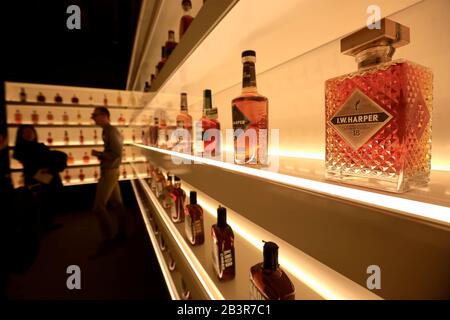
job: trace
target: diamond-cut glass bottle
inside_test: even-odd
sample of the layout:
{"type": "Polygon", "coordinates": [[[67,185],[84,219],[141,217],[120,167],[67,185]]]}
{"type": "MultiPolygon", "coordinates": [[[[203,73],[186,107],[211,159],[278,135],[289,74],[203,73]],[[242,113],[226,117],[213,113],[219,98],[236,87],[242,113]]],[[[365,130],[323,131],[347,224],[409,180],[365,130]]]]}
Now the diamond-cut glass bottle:
{"type": "Polygon", "coordinates": [[[384,18],[381,22],[381,29],[362,29],[341,40],[341,52],[355,57],[359,67],[357,72],[331,79],[326,82],[326,177],[330,179],[393,192],[404,192],[414,186],[426,185],[429,180],[431,161],[431,127],[433,78],[432,70],[404,59],[392,60],[392,56],[396,48],[409,43],[409,28],[384,18]]]}

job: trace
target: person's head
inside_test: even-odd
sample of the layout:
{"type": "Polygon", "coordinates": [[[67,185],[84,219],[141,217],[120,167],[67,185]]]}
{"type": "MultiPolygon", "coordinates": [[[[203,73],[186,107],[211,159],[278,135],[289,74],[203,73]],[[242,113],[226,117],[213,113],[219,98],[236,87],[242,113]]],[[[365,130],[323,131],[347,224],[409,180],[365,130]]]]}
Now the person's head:
{"type": "Polygon", "coordinates": [[[95,122],[95,124],[103,127],[104,126],[110,122],[110,114],[109,110],[105,107],[97,107],[93,110],[95,111],[92,113],[91,117],[95,122]]]}
{"type": "Polygon", "coordinates": [[[38,140],[36,129],[31,125],[20,125],[18,129],[16,137],[16,145],[20,144],[24,142],[37,142],[38,140]]]}

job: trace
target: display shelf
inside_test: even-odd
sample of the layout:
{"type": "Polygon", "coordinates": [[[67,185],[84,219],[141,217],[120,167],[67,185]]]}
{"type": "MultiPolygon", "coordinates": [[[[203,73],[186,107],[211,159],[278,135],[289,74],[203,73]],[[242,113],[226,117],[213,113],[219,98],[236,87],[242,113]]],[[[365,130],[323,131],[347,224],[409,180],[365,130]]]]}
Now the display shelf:
{"type": "Polygon", "coordinates": [[[199,190],[194,188],[185,182],[181,184],[187,195],[191,191],[198,191],[198,202],[204,210],[205,243],[198,246],[191,246],[185,239],[184,223],[173,224],[169,216],[145,181],[140,178],[140,182],[159,217],[170,231],[171,236],[175,239],[179,250],[183,253],[190,266],[207,293],[210,299],[249,299],[248,292],[248,275],[250,267],[262,260],[262,240],[275,241],[280,247],[280,263],[283,269],[287,271],[296,289],[296,299],[379,299],[378,296],[313,259],[287,243],[280,238],[261,228],[232,210],[227,210],[228,222],[235,232],[236,272],[236,277],[233,281],[223,282],[219,281],[214,273],[211,260],[211,243],[210,234],[211,226],[216,223],[217,218],[215,212],[220,203],[209,197],[199,190]]]}
{"type": "Polygon", "coordinates": [[[105,105],[100,105],[82,104],[52,103],[32,102],[8,101],[4,102],[6,105],[17,106],[29,107],[58,108],[88,108],[92,109],[98,107],[107,107],[108,109],[112,109],[135,110],[139,110],[144,107],[128,106],[121,106],[111,105],[113,106],[105,105]]]}
{"type": "Polygon", "coordinates": [[[327,182],[321,175],[322,167],[318,160],[281,157],[280,170],[275,172],[222,162],[140,145],[136,145],[148,159],[150,164],[179,176],[182,180],[256,224],[360,285],[365,287],[367,267],[373,264],[379,265],[383,271],[383,283],[390,283],[375,293],[384,298],[433,298],[446,297],[445,285],[449,280],[450,257],[448,251],[450,244],[449,210],[447,189],[440,187],[440,182],[448,186],[447,172],[434,172],[430,190],[417,190],[401,195],[386,193],[327,182]],[[413,277],[415,283],[407,288],[401,285],[413,277]],[[433,193],[437,200],[431,200],[426,192],[433,193]],[[319,171],[310,170],[317,167],[319,171]]]}
{"type": "MultiPolygon", "coordinates": [[[[78,179],[71,179],[70,183],[63,180],[62,182],[65,187],[68,186],[76,186],[90,184],[95,184],[99,181],[97,179],[93,178],[86,178],[82,181],[81,181],[78,179]]],[[[120,176],[119,181],[126,181],[135,180],[139,178],[137,177],[129,177],[125,178],[121,177],[120,176]]]]}
{"type": "Polygon", "coordinates": [[[288,186],[341,199],[363,205],[370,206],[395,213],[404,214],[416,218],[439,224],[446,227],[450,227],[450,172],[434,170],[431,175],[431,181],[427,187],[413,189],[409,192],[398,194],[383,192],[330,182],[325,179],[324,166],[323,160],[279,156],[271,155],[271,166],[265,169],[256,169],[250,166],[234,165],[232,153],[226,153],[223,157],[226,161],[221,161],[184,154],[168,150],[151,147],[140,144],[133,145],[161,154],[194,162],[199,163],[264,180],[269,182],[282,184],[288,186]]]}
{"type": "MultiPolygon", "coordinates": [[[[89,163],[85,163],[82,161],[76,161],[72,164],[68,164],[66,169],[77,168],[92,167],[96,167],[100,165],[100,162],[96,161],[90,161],[89,163]]],[[[122,165],[126,164],[147,163],[147,159],[140,159],[138,160],[128,160],[122,161],[122,165]]],[[[11,168],[11,172],[20,172],[24,169],[21,167],[12,166],[11,168]]]]}
{"type": "MultiPolygon", "coordinates": [[[[99,126],[92,124],[66,124],[62,123],[46,124],[34,124],[30,122],[24,122],[20,124],[12,123],[8,123],[8,127],[18,127],[21,125],[32,125],[37,128],[66,128],[70,129],[77,128],[99,128],[99,126]]],[[[138,124],[130,125],[121,125],[113,123],[111,123],[112,126],[122,128],[134,128],[138,127],[140,128],[146,125],[143,124],[139,125],[138,124]]]]}

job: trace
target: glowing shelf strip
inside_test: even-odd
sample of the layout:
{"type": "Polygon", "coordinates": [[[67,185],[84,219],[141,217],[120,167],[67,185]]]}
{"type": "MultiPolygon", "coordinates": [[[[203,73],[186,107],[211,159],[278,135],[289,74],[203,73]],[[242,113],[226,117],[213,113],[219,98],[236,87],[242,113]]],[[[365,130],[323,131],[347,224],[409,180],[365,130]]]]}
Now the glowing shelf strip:
{"type": "Polygon", "coordinates": [[[148,217],[146,213],[145,207],[142,202],[139,195],[136,185],[136,181],[131,181],[132,186],[135,193],[138,204],[147,229],[147,232],[152,243],[153,248],[160,266],[172,300],[181,300],[179,295],[175,284],[172,279],[170,270],[168,268],[163,255],[159,248],[158,241],[154,234],[148,217]]]}
{"type": "Polygon", "coordinates": [[[446,226],[450,226],[450,208],[443,206],[397,197],[364,190],[355,189],[348,187],[282,174],[261,169],[256,169],[225,162],[210,159],[147,146],[139,144],[132,144],[136,146],[171,156],[225,169],[235,172],[244,174],[311,191],[344,199],[374,207],[401,213],[418,218],[426,219],[446,226]]]}
{"type": "MultiPolygon", "coordinates": [[[[268,231],[260,227],[227,207],[227,222],[232,228],[234,232],[238,234],[258,250],[262,253],[263,245],[262,240],[271,241],[275,241],[280,248],[279,259],[280,265],[300,281],[324,298],[330,300],[356,300],[381,299],[380,297],[363,287],[309,256],[268,231]]],[[[196,191],[198,204],[210,215],[217,219],[217,209],[220,203],[206,195],[206,194],[183,181],[182,187],[187,194],[191,191],[196,191]]]]}
{"type": "Polygon", "coordinates": [[[161,205],[158,200],[149,187],[144,181],[140,180],[143,187],[150,198],[153,204],[159,215],[165,224],[167,228],[194,272],[201,283],[206,292],[210,299],[215,300],[223,300],[225,299],[222,294],[208,274],[201,263],[194,254],[182,235],[179,232],[167,214],[165,210],[161,205]]]}

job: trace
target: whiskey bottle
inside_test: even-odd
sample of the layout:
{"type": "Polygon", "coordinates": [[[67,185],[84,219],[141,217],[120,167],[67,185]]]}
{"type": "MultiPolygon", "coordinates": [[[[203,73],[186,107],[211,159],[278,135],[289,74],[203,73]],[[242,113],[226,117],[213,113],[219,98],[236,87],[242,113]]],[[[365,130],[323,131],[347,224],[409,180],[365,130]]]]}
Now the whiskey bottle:
{"type": "Polygon", "coordinates": [[[47,116],[47,123],[49,124],[53,124],[54,117],[51,111],[48,111],[47,116]]]}
{"type": "Polygon", "coordinates": [[[192,8],[192,5],[191,0],[182,0],[183,16],[182,16],[180,21],[179,32],[180,40],[188,29],[194,18],[191,16],[190,12],[192,8]]]}
{"type": "Polygon", "coordinates": [[[56,93],[55,97],[54,98],[54,102],[57,104],[61,104],[63,101],[62,97],[58,94],[60,93],[56,93]]]}
{"type": "Polygon", "coordinates": [[[39,116],[35,110],[34,109],[31,116],[31,120],[34,125],[37,125],[39,122],[39,116]]]}
{"type": "Polygon", "coordinates": [[[159,133],[158,135],[159,127],[159,119],[160,118],[156,117],[154,119],[154,123],[151,127],[150,125],[150,146],[155,147],[157,147],[158,143],[158,139],[159,133]]]}
{"type": "Polygon", "coordinates": [[[166,149],[167,147],[167,128],[166,123],[164,119],[160,119],[160,123],[158,129],[158,141],[157,145],[159,148],[166,149]]]}
{"type": "Polygon", "coordinates": [[[84,143],[84,136],[82,130],[80,130],[79,141],[79,142],[82,146],[84,143]]]}
{"type": "Polygon", "coordinates": [[[104,106],[107,106],[108,104],[108,100],[106,94],[104,96],[103,102],[104,106]]]}
{"type": "Polygon", "coordinates": [[[157,198],[160,198],[163,192],[163,189],[166,184],[165,178],[161,171],[162,170],[157,170],[157,172],[155,180],[155,184],[156,188],[155,189],[155,193],[157,198]]]}
{"type": "Polygon", "coordinates": [[[243,70],[242,93],[240,96],[232,100],[232,116],[234,135],[234,159],[236,164],[268,165],[268,99],[257,92],[255,64],[256,60],[256,51],[248,50],[242,53],[243,70]]]}
{"type": "Polygon", "coordinates": [[[167,52],[165,46],[162,46],[161,49],[161,59],[158,63],[156,67],[156,74],[159,74],[164,66],[167,60],[167,52]]]}
{"type": "Polygon", "coordinates": [[[78,125],[82,125],[82,117],[80,113],[80,111],[78,111],[77,114],[77,121],[78,125]]]}
{"type": "Polygon", "coordinates": [[[167,180],[166,185],[163,190],[162,195],[162,206],[166,209],[170,209],[171,204],[172,204],[170,200],[172,189],[173,191],[173,176],[169,174],[167,174],[167,180]]]}
{"type": "Polygon", "coordinates": [[[156,78],[155,74],[151,74],[150,88],[151,87],[152,87],[156,78]]]}
{"type": "Polygon", "coordinates": [[[24,88],[21,88],[19,96],[20,102],[26,102],[27,98],[27,95],[24,88]]]}
{"type": "Polygon", "coordinates": [[[234,235],[233,231],[227,223],[227,213],[226,208],[220,206],[217,210],[217,223],[211,227],[212,250],[213,266],[214,270],[219,279],[224,281],[234,279],[235,275],[235,264],[234,235]]]}
{"type": "Polygon", "coordinates": [[[97,132],[98,131],[94,130],[93,142],[94,144],[98,144],[98,139],[97,132]]]}
{"type": "Polygon", "coordinates": [[[80,169],[79,175],[79,179],[82,183],[84,181],[85,175],[83,171],[83,169],[80,169]]]}
{"type": "Polygon", "coordinates": [[[90,161],[90,157],[87,152],[85,152],[83,158],[83,163],[88,164],[90,161]]]}
{"type": "Polygon", "coordinates": [[[71,177],[69,173],[69,170],[66,170],[65,172],[64,179],[66,183],[70,183],[71,179],[71,177]]]}
{"type": "Polygon", "coordinates": [[[122,176],[125,180],[127,177],[127,173],[126,166],[123,166],[122,169],[122,176]]]}
{"type": "Polygon", "coordinates": [[[136,141],[134,128],[132,131],[132,142],[135,143],[136,141]]]}
{"type": "Polygon", "coordinates": [[[121,125],[125,125],[125,117],[124,119],[123,114],[120,114],[119,118],[118,119],[118,124],[121,125]]]}
{"type": "Polygon", "coordinates": [[[46,98],[45,97],[42,93],[43,92],[39,92],[37,98],[36,98],[38,102],[44,103],[46,102],[46,98]]]}
{"type": "Polygon", "coordinates": [[[52,145],[53,143],[53,139],[51,133],[52,132],[48,132],[47,143],[48,145],[52,145]]]}
{"type": "Polygon", "coordinates": [[[94,168],[94,171],[93,176],[96,181],[99,179],[98,171],[97,168],[94,168]]]}
{"type": "Polygon", "coordinates": [[[391,61],[396,48],[409,43],[409,28],[388,19],[381,19],[381,29],[372,29],[364,28],[346,37],[341,40],[341,52],[355,57],[358,64],[358,71],[326,81],[325,105],[326,115],[326,178],[337,181],[394,192],[405,192],[413,186],[426,185],[429,181],[431,158],[431,123],[433,91],[433,75],[431,70],[404,59],[391,61]]]}
{"type": "Polygon", "coordinates": [[[66,131],[64,131],[64,141],[65,145],[68,145],[69,143],[69,139],[68,132],[66,131]]]}
{"type": "Polygon", "coordinates": [[[186,205],[184,210],[185,218],[185,231],[187,239],[191,245],[199,245],[204,243],[204,229],[203,214],[203,210],[201,206],[197,204],[197,193],[194,191],[190,191],[190,204],[186,205]]]}
{"type": "Polygon", "coordinates": [[[122,93],[118,92],[117,101],[117,105],[120,106],[122,105],[122,99],[121,94],[122,93]]]}
{"type": "Polygon", "coordinates": [[[295,300],[295,288],[288,276],[279,266],[278,261],[278,246],[272,242],[265,242],[263,250],[263,262],[255,265],[250,269],[250,300],[295,300]]]}
{"type": "Polygon", "coordinates": [[[168,39],[165,44],[167,58],[169,57],[176,47],[177,46],[177,42],[175,40],[175,32],[172,30],[171,29],[168,33],[168,39]]]}
{"type": "Polygon", "coordinates": [[[148,81],[145,81],[143,92],[150,92],[151,88],[151,87],[148,81]]]}
{"type": "Polygon", "coordinates": [[[16,110],[14,117],[16,125],[17,124],[21,124],[22,122],[22,115],[20,111],[21,110],[16,110]]]}
{"type": "Polygon", "coordinates": [[[65,113],[64,111],[62,119],[63,120],[63,124],[67,125],[69,121],[69,117],[66,111],[65,113]]]}
{"type": "Polygon", "coordinates": [[[184,191],[181,187],[181,181],[179,177],[175,176],[174,179],[174,186],[171,193],[171,201],[172,201],[170,210],[170,214],[172,221],[176,223],[185,221],[184,220],[184,207],[186,195],[184,191]]]}
{"type": "Polygon", "coordinates": [[[220,138],[220,124],[218,120],[218,112],[217,108],[212,108],[212,94],[210,89],[205,89],[203,96],[203,116],[197,124],[198,127],[195,133],[199,135],[196,139],[198,142],[196,151],[199,155],[207,157],[214,157],[221,154],[220,147],[221,143],[220,138]]]}
{"type": "Polygon", "coordinates": [[[92,106],[94,105],[93,100],[93,98],[91,94],[89,97],[89,103],[88,104],[92,106]]]}
{"type": "Polygon", "coordinates": [[[179,132],[177,134],[177,146],[178,151],[190,154],[192,147],[192,117],[188,114],[187,93],[181,93],[180,109],[180,113],[176,117],[177,128],[179,132]]]}
{"type": "Polygon", "coordinates": [[[76,95],[73,95],[72,99],[71,97],[71,102],[74,104],[78,104],[79,102],[78,96],[77,98],[76,95]]]}
{"type": "Polygon", "coordinates": [[[72,154],[72,153],[69,152],[67,160],[67,164],[69,165],[74,164],[74,158],[72,154]]]}

